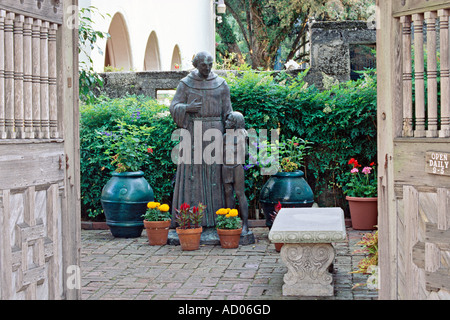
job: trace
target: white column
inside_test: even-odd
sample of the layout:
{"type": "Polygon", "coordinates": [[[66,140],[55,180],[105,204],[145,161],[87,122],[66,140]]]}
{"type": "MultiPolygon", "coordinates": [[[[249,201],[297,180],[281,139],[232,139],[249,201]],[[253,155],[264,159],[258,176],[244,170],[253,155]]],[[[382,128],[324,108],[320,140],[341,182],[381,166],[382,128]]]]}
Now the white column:
{"type": "Polygon", "coordinates": [[[7,12],[5,21],[4,30],[4,39],[5,69],[4,73],[5,83],[5,125],[6,135],[9,140],[15,138],[14,125],[14,37],[13,33],[15,13],[7,12]]]}
{"type": "Polygon", "coordinates": [[[41,116],[41,134],[40,138],[49,139],[49,83],[48,74],[49,70],[48,43],[48,38],[49,22],[43,21],[41,26],[40,33],[40,90],[41,110],[40,108],[41,116]]]}
{"type": "Polygon", "coordinates": [[[25,138],[34,138],[34,135],[32,125],[32,30],[33,18],[25,18],[23,33],[23,73],[24,71],[23,80],[23,94],[24,116],[24,124],[25,138]]]}

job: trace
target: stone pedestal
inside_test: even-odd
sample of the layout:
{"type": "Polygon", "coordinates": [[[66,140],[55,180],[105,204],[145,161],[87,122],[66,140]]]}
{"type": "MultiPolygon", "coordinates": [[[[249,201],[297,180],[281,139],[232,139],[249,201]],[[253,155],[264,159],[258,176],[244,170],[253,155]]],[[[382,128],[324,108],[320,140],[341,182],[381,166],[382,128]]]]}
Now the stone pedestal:
{"type": "Polygon", "coordinates": [[[284,243],[280,255],[288,270],[284,277],[284,284],[282,288],[283,295],[306,296],[332,296],[334,292],[333,278],[328,269],[334,260],[335,254],[332,243],[346,241],[346,233],[343,209],[339,208],[285,208],[280,210],[269,233],[269,239],[275,243],[284,243]]]}
{"type": "Polygon", "coordinates": [[[288,271],[284,276],[284,284],[282,288],[283,295],[293,296],[333,296],[334,292],[334,288],[332,283],[333,277],[328,271],[329,267],[333,261],[335,255],[333,245],[324,243],[322,244],[292,244],[288,243],[283,246],[281,250],[281,257],[284,263],[287,265],[288,271]]]}

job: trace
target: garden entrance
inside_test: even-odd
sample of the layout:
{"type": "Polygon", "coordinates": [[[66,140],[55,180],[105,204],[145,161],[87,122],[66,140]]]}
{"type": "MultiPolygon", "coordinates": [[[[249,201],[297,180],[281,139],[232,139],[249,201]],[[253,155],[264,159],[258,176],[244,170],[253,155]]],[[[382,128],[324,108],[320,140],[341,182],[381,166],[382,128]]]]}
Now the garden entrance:
{"type": "Polygon", "coordinates": [[[379,201],[380,293],[380,299],[450,299],[450,167],[450,94],[449,61],[449,23],[450,1],[432,0],[428,1],[410,0],[395,1],[379,0],[379,14],[377,18],[378,122],[379,201]]]}
{"type": "Polygon", "coordinates": [[[0,244],[0,299],[76,299],[80,298],[79,267],[80,233],[78,110],[78,30],[76,26],[78,12],[76,0],[65,1],[3,0],[0,4],[0,244]],[[71,276],[73,281],[67,281],[66,276],[71,276]]]}

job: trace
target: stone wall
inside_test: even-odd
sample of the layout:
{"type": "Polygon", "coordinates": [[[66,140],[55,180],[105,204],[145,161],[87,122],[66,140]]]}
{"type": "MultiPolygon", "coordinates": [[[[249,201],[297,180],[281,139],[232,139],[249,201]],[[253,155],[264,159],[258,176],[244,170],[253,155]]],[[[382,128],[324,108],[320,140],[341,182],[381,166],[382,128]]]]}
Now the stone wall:
{"type": "MultiPolygon", "coordinates": [[[[173,90],[177,88],[180,80],[188,75],[190,71],[146,71],[142,72],[118,72],[102,73],[100,74],[104,80],[104,87],[101,89],[101,93],[109,97],[114,98],[122,97],[128,94],[144,95],[156,98],[158,90],[173,90]]],[[[226,71],[215,71],[214,72],[220,75],[225,75],[226,71]]]]}
{"type": "Polygon", "coordinates": [[[165,72],[161,71],[148,71],[144,72],[118,72],[104,73],[100,74],[104,80],[104,86],[101,93],[112,98],[117,98],[122,97],[128,94],[144,95],[156,98],[157,96],[157,90],[167,90],[176,89],[180,80],[189,73],[186,71],[169,71],[165,72]]]}
{"type": "Polygon", "coordinates": [[[313,83],[320,88],[322,85],[323,73],[340,81],[350,81],[351,67],[350,49],[352,45],[374,45],[376,42],[376,29],[369,29],[366,21],[343,21],[341,22],[315,22],[310,27],[310,43],[311,47],[310,56],[310,70],[308,74],[309,83],[313,83]]]}
{"type": "MultiPolygon", "coordinates": [[[[351,63],[350,50],[352,45],[364,44],[368,44],[372,45],[376,43],[376,29],[368,29],[366,21],[345,21],[343,22],[317,22],[311,25],[310,30],[311,38],[310,69],[304,80],[311,85],[313,84],[319,88],[323,88],[323,73],[340,81],[346,81],[350,80],[351,70],[351,63]]],[[[188,71],[146,71],[142,72],[122,72],[102,73],[105,83],[102,93],[110,97],[121,97],[127,94],[145,95],[157,98],[157,90],[169,90],[176,89],[180,80],[188,74],[188,71]]],[[[294,76],[302,70],[287,71],[294,76]]],[[[219,74],[223,74],[227,71],[214,71],[219,74]]]]}

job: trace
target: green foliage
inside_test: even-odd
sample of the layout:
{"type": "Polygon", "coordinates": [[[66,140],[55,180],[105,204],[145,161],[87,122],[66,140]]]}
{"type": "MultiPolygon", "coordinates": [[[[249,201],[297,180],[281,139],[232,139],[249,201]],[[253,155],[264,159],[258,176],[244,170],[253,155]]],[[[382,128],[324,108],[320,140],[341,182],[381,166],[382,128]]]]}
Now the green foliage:
{"type": "Polygon", "coordinates": [[[374,162],[367,166],[363,168],[360,173],[360,166],[358,161],[353,158],[348,163],[354,166],[351,171],[347,172],[349,182],[345,184],[344,189],[345,194],[351,197],[377,197],[377,175],[374,162]]]}
{"type": "MultiPolygon", "coordinates": [[[[254,128],[257,132],[261,129],[280,129],[280,136],[301,137],[312,144],[312,148],[305,160],[303,170],[317,200],[324,191],[333,190],[339,194],[335,206],[345,206],[342,188],[348,181],[346,166],[348,159],[354,157],[366,162],[372,162],[376,157],[376,78],[373,70],[368,70],[361,79],[333,86],[329,89],[321,92],[313,86],[309,86],[303,81],[306,71],[294,78],[282,72],[276,78],[267,72],[247,72],[241,78],[230,76],[228,82],[230,86],[233,109],[239,111],[246,117],[247,130],[254,128]]],[[[260,168],[246,166],[246,191],[250,206],[257,209],[260,190],[268,176],[260,175],[260,168]]]]}
{"type": "MultiPolygon", "coordinates": [[[[106,16],[101,14],[96,7],[91,6],[86,8],[80,8],[79,13],[79,53],[81,53],[88,58],[89,64],[84,61],[80,61],[79,80],[79,93],[81,101],[89,103],[93,103],[96,97],[93,88],[99,87],[103,87],[103,80],[97,72],[95,72],[92,65],[93,61],[87,49],[92,50],[97,49],[102,54],[101,48],[96,45],[98,39],[108,38],[110,34],[95,30],[92,28],[93,20],[91,19],[91,15],[98,14],[103,20],[106,16]]],[[[109,17],[109,14],[105,15],[109,17]]]]}
{"type": "Polygon", "coordinates": [[[171,159],[171,152],[176,143],[169,138],[176,127],[171,117],[167,106],[159,104],[153,99],[142,96],[128,96],[121,99],[111,99],[100,96],[95,104],[84,104],[80,106],[81,117],[80,130],[81,176],[81,190],[82,214],[84,218],[103,219],[100,201],[101,192],[103,187],[111,177],[111,172],[116,169],[105,152],[107,148],[103,139],[99,138],[98,132],[114,132],[118,121],[139,128],[143,126],[149,127],[148,134],[140,138],[140,144],[146,149],[151,146],[155,146],[152,154],[143,160],[141,170],[145,172],[145,177],[152,187],[155,195],[165,203],[170,203],[172,199],[172,182],[176,168],[171,159]]]}
{"type": "Polygon", "coordinates": [[[170,207],[166,204],[161,204],[157,202],[149,202],[147,206],[147,209],[145,214],[143,215],[143,219],[149,221],[166,221],[171,220],[172,216],[171,212],[169,211],[170,207]]]}
{"type": "MultiPolygon", "coordinates": [[[[105,147],[105,154],[112,159],[111,164],[116,166],[116,172],[132,172],[139,171],[146,162],[146,158],[151,154],[153,154],[153,148],[145,144],[152,132],[152,128],[145,125],[141,126],[138,126],[134,124],[128,124],[122,120],[117,120],[116,130],[111,132],[98,132],[99,138],[103,140],[103,144],[105,147]]],[[[136,111],[132,116],[135,116],[138,120],[140,117],[140,111],[136,111]]]]}
{"type": "Polygon", "coordinates": [[[242,227],[242,221],[238,215],[238,210],[236,209],[229,209],[222,208],[217,211],[216,228],[219,229],[238,229],[242,227]]]}
{"type": "Polygon", "coordinates": [[[279,154],[282,159],[279,171],[288,172],[292,172],[297,170],[299,166],[303,165],[303,160],[307,153],[307,149],[311,148],[309,142],[297,137],[293,137],[293,138],[280,142],[279,147],[279,154]]]}
{"type": "Polygon", "coordinates": [[[220,38],[217,47],[217,60],[220,61],[222,57],[234,52],[241,56],[245,56],[247,62],[256,70],[260,68],[266,70],[273,68],[277,57],[284,63],[292,59],[302,62],[308,55],[303,54],[297,56],[307,44],[308,22],[313,19],[317,21],[322,20],[332,21],[339,20],[366,20],[375,17],[375,0],[224,0],[227,7],[226,14],[222,16],[221,22],[216,22],[216,29],[220,38]]]}
{"type": "Polygon", "coordinates": [[[207,207],[201,203],[197,206],[190,207],[190,205],[183,203],[180,208],[181,209],[176,209],[175,220],[178,225],[178,228],[185,229],[191,229],[200,227],[201,225],[204,209],[207,207]]]}

